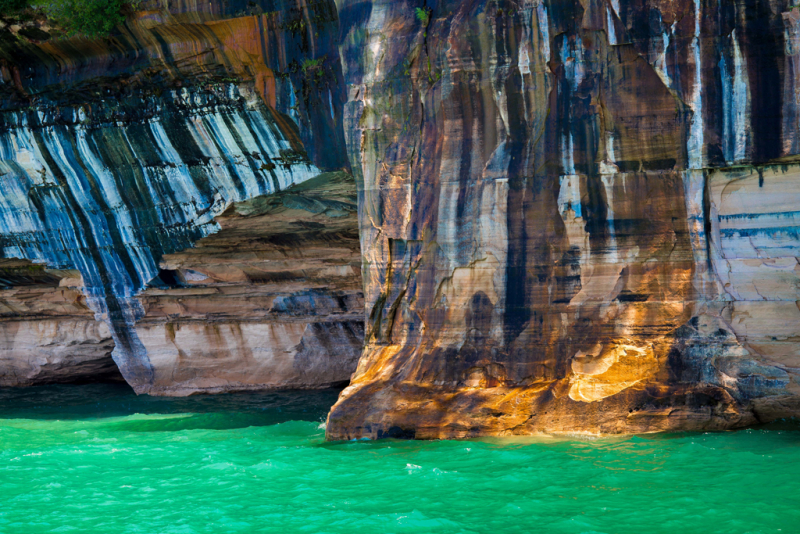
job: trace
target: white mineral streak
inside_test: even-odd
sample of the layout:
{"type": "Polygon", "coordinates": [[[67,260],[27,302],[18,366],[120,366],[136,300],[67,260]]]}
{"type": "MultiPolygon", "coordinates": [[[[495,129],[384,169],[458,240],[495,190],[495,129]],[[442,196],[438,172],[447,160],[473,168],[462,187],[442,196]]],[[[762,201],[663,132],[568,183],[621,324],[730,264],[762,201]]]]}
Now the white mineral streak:
{"type": "Polygon", "coordinates": [[[607,8],[606,12],[607,16],[607,32],[609,45],[617,45],[618,43],[614,22],[614,18],[611,9],[607,8]]]}
{"type": "Polygon", "coordinates": [[[750,114],[750,103],[749,88],[747,82],[747,67],[741,52],[735,30],[733,31],[732,37],[734,44],[734,72],[732,101],[733,121],[733,133],[734,139],[732,161],[739,162],[745,159],[747,147],[747,125],[750,114]]]}
{"type": "Polygon", "coordinates": [[[620,250],[617,244],[615,226],[615,219],[614,206],[615,194],[614,185],[617,178],[621,180],[624,185],[625,176],[622,172],[621,174],[602,175],[601,178],[606,194],[607,216],[606,215],[609,233],[609,241],[607,253],[607,259],[608,263],[618,263],[620,250]]]}
{"type": "Polygon", "coordinates": [[[589,242],[589,236],[585,229],[585,222],[582,217],[581,197],[580,190],[581,179],[579,175],[560,176],[560,185],[558,201],[559,212],[566,228],[568,240],[571,247],[577,247],[581,253],[581,266],[588,264],[590,259],[589,242]]]}
{"type": "Polygon", "coordinates": [[[520,48],[518,60],[518,68],[520,73],[521,87],[522,91],[525,116],[526,120],[529,120],[530,116],[528,110],[527,100],[526,96],[525,77],[531,74],[530,66],[529,45],[528,41],[524,41],[520,48]]]}
{"type": "Polygon", "coordinates": [[[580,39],[576,39],[573,46],[567,34],[564,34],[562,42],[561,55],[561,60],[564,65],[565,71],[565,76],[570,83],[571,89],[576,90],[585,76],[585,66],[582,42],[580,39]]]}
{"type": "MultiPolygon", "coordinates": [[[[89,128],[82,110],[74,114],[79,123],[63,126],[49,126],[47,113],[38,113],[43,125],[29,125],[25,113],[7,114],[4,131],[0,131],[0,177],[3,193],[0,197],[0,232],[4,237],[2,252],[5,257],[20,257],[47,263],[52,268],[77,268],[85,280],[87,297],[95,312],[106,317],[108,299],[112,297],[121,302],[123,316],[131,321],[138,312],[135,296],[158,272],[159,255],[166,250],[152,250],[151,246],[187,248],[194,240],[219,230],[213,219],[232,202],[276,191],[276,185],[282,189],[320,174],[319,169],[307,162],[284,160],[292,147],[271,119],[249,100],[243,108],[220,104],[212,111],[202,97],[184,92],[171,97],[197,106],[179,117],[204,159],[188,163],[182,160],[180,147],[176,147],[159,117],[143,124],[150,136],[143,149],[142,124],[113,123],[89,128]],[[121,169],[118,161],[106,161],[98,144],[113,143],[116,154],[128,154],[121,169]],[[147,205],[138,205],[131,188],[137,188],[147,205]],[[269,160],[277,161],[270,170],[260,164],[269,160]],[[155,243],[151,234],[162,236],[155,243]],[[54,170],[48,161],[56,162],[54,170]]],[[[235,102],[242,98],[235,86],[227,91],[235,102]]],[[[116,360],[142,356],[116,353],[116,360]]]]}
{"type": "Polygon", "coordinates": [[[550,45],[549,24],[546,5],[542,2],[537,7],[537,20],[541,36],[542,46],[542,56],[546,62],[549,62],[551,58],[550,45]]]}
{"type": "Polygon", "coordinates": [[[537,88],[548,71],[547,63],[550,58],[550,52],[549,33],[546,9],[542,3],[528,5],[522,18],[524,31],[518,55],[517,63],[520,75],[524,109],[526,122],[530,124],[538,116],[535,105],[537,88]]]}
{"type": "Polygon", "coordinates": [[[667,53],[674,33],[675,23],[673,22],[668,31],[667,31],[662,35],[660,40],[654,40],[652,44],[654,47],[660,45],[659,49],[654,51],[655,59],[653,66],[656,72],[662,80],[666,87],[671,88],[672,86],[672,80],[668,73],[667,60],[667,53]]]}
{"type": "MultiPolygon", "coordinates": [[[[570,87],[573,91],[577,90],[585,74],[585,67],[583,55],[583,49],[581,45],[580,39],[576,40],[574,46],[565,33],[562,39],[562,44],[560,58],[564,66],[566,79],[570,87]]],[[[567,175],[572,175],[576,174],[574,163],[574,146],[573,135],[570,130],[569,132],[565,132],[560,136],[562,167],[563,173],[567,175]]]]}
{"type": "Polygon", "coordinates": [[[720,63],[723,97],[723,129],[722,144],[723,154],[727,163],[731,164],[743,161],[746,157],[748,138],[746,127],[750,111],[749,89],[747,84],[746,65],[742,56],[735,30],[730,37],[733,42],[733,69],[729,66],[723,54],[720,63]]]}
{"type": "MultiPolygon", "coordinates": [[[[369,20],[366,27],[369,36],[367,42],[368,56],[368,66],[364,72],[364,83],[369,83],[383,79],[382,68],[383,42],[385,39],[384,31],[387,20],[389,18],[391,6],[387,4],[373,4],[369,20]]],[[[410,16],[415,16],[413,12],[410,16]]]]}
{"type": "MultiPolygon", "coordinates": [[[[582,287],[586,288],[590,280],[593,269],[589,244],[589,235],[585,230],[585,222],[582,217],[581,196],[580,190],[581,186],[581,177],[577,175],[560,176],[560,186],[558,200],[559,212],[564,223],[569,243],[571,248],[577,248],[580,252],[581,277],[582,287]]],[[[582,289],[569,303],[577,305],[590,298],[590,294],[582,289]]]]}
{"type": "MultiPolygon", "coordinates": [[[[719,282],[719,279],[709,267],[709,254],[713,263],[719,263],[719,250],[717,241],[707,242],[710,236],[706,236],[705,229],[706,222],[704,204],[704,192],[706,180],[705,171],[699,170],[688,170],[682,173],[684,186],[688,225],[695,268],[693,284],[699,295],[706,295],[710,298],[717,298],[725,293],[719,282]]],[[[712,213],[708,215],[712,220],[716,220],[716,214],[712,213]]]]}
{"type": "Polygon", "coordinates": [[[687,145],[689,164],[689,169],[699,169],[705,167],[704,148],[704,130],[702,102],[701,49],[700,37],[701,7],[700,0],[694,0],[695,14],[695,31],[691,46],[691,50],[694,62],[694,77],[690,101],[690,106],[693,112],[692,123],[690,129],[690,135],[687,145]]]}
{"type": "Polygon", "coordinates": [[[289,85],[290,104],[289,108],[291,117],[296,123],[300,123],[300,117],[298,109],[298,105],[294,87],[291,81],[291,79],[287,78],[289,85]]]}
{"type": "MultiPolygon", "coordinates": [[[[529,47],[528,42],[523,42],[520,48],[519,56],[518,61],[518,66],[521,76],[527,75],[531,73],[530,68],[530,60],[528,50],[529,47]]],[[[524,92],[524,79],[523,81],[523,94],[524,92]]]]}
{"type": "Polygon", "coordinates": [[[599,163],[599,171],[601,175],[608,174],[614,174],[619,172],[619,169],[616,164],[616,158],[614,145],[615,139],[613,132],[607,131],[605,138],[606,158],[599,163]]]}
{"type": "Polygon", "coordinates": [[[575,173],[573,150],[573,136],[571,132],[561,135],[561,152],[563,173],[567,175],[574,175],[575,173]]]}

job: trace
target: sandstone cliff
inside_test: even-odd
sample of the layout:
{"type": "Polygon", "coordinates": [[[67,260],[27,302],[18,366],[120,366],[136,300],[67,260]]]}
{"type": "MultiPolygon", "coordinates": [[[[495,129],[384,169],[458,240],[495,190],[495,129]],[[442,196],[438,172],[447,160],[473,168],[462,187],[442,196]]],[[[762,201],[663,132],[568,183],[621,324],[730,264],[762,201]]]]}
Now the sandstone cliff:
{"type": "Polygon", "coordinates": [[[800,236],[800,97],[800,11],[784,0],[711,1],[359,0],[314,3],[151,1],[108,40],[31,43],[5,39],[0,45],[3,109],[0,119],[0,244],[5,258],[25,258],[81,273],[87,306],[110,328],[120,369],[137,391],[171,395],[279,386],[314,387],[347,380],[364,334],[365,344],[355,375],[328,418],[329,439],[389,436],[427,438],[560,432],[610,433],[729,428],[800,414],[800,236]]]}
{"type": "Polygon", "coordinates": [[[345,122],[350,157],[361,181],[361,243],[365,263],[366,347],[355,376],[328,418],[329,439],[387,436],[433,438],[556,432],[638,432],[677,429],[723,429],[800,413],[800,313],[798,309],[800,166],[793,163],[798,152],[798,9],[776,0],[729,3],[694,1],[373,1],[344,0],[340,6],[344,75],[350,89],[345,122]]]}
{"type": "MultiPolygon", "coordinates": [[[[180,319],[197,319],[197,308],[178,309],[156,301],[199,289],[170,289],[156,299],[156,288],[140,293],[163,277],[160,263],[166,255],[186,250],[221,228],[216,218],[233,203],[279,192],[330,170],[347,168],[340,113],[344,98],[337,48],[336,9],[331,2],[151,2],[107,39],[28,42],[4,32],[0,50],[2,109],[0,113],[0,218],[2,257],[32,259],[53,269],[77,269],[82,276],[87,305],[108,325],[114,340],[114,358],[127,381],[139,392],[175,393],[284,385],[314,387],[346,380],[354,366],[353,355],[360,347],[359,328],[341,320],[359,299],[358,271],[349,266],[359,254],[347,241],[355,234],[355,208],[334,213],[301,206],[302,216],[271,221],[267,211],[256,220],[264,229],[233,224],[225,234],[252,245],[250,271],[269,271],[279,255],[302,258],[305,251],[293,251],[291,245],[309,247],[307,262],[330,263],[330,280],[306,279],[301,262],[285,270],[285,288],[276,280],[237,279],[228,273],[215,277],[212,263],[229,261],[219,249],[225,238],[210,243],[211,251],[206,268],[208,280],[240,286],[203,289],[221,295],[205,305],[210,311],[216,305],[230,308],[224,333],[196,337],[180,319]],[[327,327],[326,341],[343,348],[326,356],[334,362],[319,362],[319,338],[327,327]],[[192,359],[198,349],[204,358],[221,358],[212,368],[226,368],[227,377],[209,376],[208,365],[192,359]],[[326,225],[335,218],[340,234],[321,232],[305,240],[306,225],[326,225]],[[284,244],[269,241],[272,223],[297,234],[283,236],[284,244]],[[319,240],[336,238],[343,251],[318,252],[319,240]],[[318,309],[304,310],[302,293],[312,301],[335,303],[318,309]],[[253,325],[256,313],[274,316],[269,325],[253,325]],[[234,340],[255,333],[256,337],[234,345],[234,340]],[[174,348],[176,338],[191,345],[174,348]],[[260,302],[251,297],[266,290],[260,302]],[[272,376],[266,369],[285,369],[272,376]]],[[[340,202],[341,191],[323,202],[340,202]]],[[[354,190],[354,184],[345,180],[339,185],[354,190]]]]}
{"type": "Polygon", "coordinates": [[[112,380],[122,379],[111,355],[114,344],[107,324],[95,320],[94,314],[87,305],[82,290],[82,279],[77,271],[62,271],[46,270],[42,265],[33,265],[29,261],[0,259],[0,376],[0,386],[22,386],[43,383],[112,380]]]}

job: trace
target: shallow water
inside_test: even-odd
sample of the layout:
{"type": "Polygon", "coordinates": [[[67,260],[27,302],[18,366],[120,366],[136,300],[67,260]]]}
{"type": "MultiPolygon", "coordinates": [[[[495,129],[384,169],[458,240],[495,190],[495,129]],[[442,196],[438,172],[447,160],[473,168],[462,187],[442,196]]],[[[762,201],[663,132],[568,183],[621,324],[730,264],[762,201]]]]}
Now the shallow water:
{"type": "Polygon", "coordinates": [[[789,424],[736,432],[583,440],[556,439],[407,442],[400,441],[325,443],[322,422],[338,391],[203,396],[180,399],[137,397],[123,385],[89,385],[0,390],[0,532],[204,533],[269,532],[552,532],[556,533],[747,532],[800,532],[800,426],[789,424]]]}

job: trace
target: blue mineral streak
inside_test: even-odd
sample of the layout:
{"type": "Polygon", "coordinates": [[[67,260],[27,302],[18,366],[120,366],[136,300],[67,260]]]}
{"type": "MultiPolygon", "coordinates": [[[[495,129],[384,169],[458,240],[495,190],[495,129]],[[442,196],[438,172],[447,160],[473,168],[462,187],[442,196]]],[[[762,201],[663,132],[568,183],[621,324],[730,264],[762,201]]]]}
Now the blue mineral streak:
{"type": "Polygon", "coordinates": [[[133,102],[70,108],[33,109],[4,112],[0,118],[0,241],[1,256],[31,259],[55,268],[79,270],[83,278],[87,300],[99,319],[109,322],[116,344],[114,357],[123,373],[138,391],[145,391],[152,375],[148,357],[132,326],[144,311],[135,296],[158,274],[162,255],[187,248],[199,239],[218,230],[215,219],[230,203],[275,192],[321,173],[275,121],[272,114],[258,98],[231,85],[215,92],[179,90],[133,102]]]}

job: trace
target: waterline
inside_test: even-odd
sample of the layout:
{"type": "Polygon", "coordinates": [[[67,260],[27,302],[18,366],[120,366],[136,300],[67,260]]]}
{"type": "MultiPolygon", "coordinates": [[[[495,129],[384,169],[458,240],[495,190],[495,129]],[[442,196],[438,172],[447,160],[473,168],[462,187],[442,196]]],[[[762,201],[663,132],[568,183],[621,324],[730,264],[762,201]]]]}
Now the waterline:
{"type": "Polygon", "coordinates": [[[25,399],[0,391],[0,532],[123,532],[140,533],[297,532],[676,532],[792,532],[800,522],[800,430],[795,426],[734,432],[598,439],[544,439],[413,442],[395,441],[326,443],[321,423],[337,392],[298,392],[164,399],[137,397],[115,386],[64,386],[23,391],[25,399]]]}

